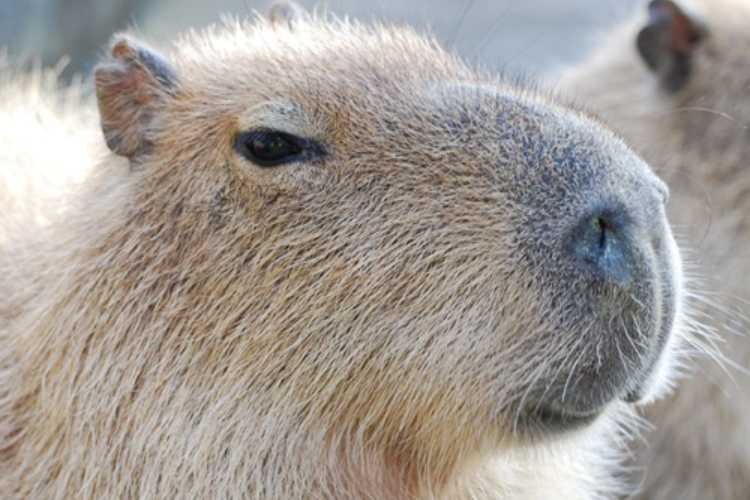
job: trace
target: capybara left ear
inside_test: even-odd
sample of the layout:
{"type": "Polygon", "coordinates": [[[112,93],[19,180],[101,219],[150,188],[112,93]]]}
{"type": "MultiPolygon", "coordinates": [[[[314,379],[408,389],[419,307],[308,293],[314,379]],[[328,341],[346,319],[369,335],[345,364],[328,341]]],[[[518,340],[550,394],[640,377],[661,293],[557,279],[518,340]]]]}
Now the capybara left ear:
{"type": "Polygon", "coordinates": [[[114,153],[127,157],[132,160],[150,151],[153,141],[154,124],[164,112],[166,100],[175,95],[178,81],[175,71],[169,62],[158,52],[126,35],[117,35],[113,38],[109,57],[95,69],[95,82],[102,127],[107,145],[114,153]]]}
{"type": "Polygon", "coordinates": [[[639,33],[637,37],[637,47],[640,54],[650,69],[654,71],[659,78],[664,88],[672,92],[677,92],[688,82],[692,66],[693,52],[706,35],[705,27],[697,20],[684,11],[678,4],[671,0],[652,0],[649,5],[649,20],[647,24],[639,33]]]}

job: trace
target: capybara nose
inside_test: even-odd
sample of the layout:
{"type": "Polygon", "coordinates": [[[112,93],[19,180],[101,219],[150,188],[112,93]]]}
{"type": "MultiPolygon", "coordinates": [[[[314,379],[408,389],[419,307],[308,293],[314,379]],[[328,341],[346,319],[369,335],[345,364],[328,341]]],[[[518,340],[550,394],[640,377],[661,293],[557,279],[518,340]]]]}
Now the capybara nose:
{"type": "Polygon", "coordinates": [[[629,233],[627,216],[617,210],[607,208],[588,212],[574,227],[572,231],[570,248],[576,261],[586,269],[606,281],[626,285],[631,278],[632,270],[632,253],[629,248],[629,233]]]}

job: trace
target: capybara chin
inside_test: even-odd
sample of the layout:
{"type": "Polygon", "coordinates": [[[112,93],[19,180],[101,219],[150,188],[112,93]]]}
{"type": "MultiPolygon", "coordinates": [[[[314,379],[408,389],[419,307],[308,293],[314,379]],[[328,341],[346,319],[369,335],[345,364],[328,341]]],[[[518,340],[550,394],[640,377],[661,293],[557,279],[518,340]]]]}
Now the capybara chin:
{"type": "MultiPolygon", "coordinates": [[[[90,152],[89,176],[59,200],[42,189],[56,211],[21,232],[14,223],[3,225],[0,308],[0,494],[5,498],[503,499],[604,499],[613,495],[614,443],[633,403],[650,398],[662,385],[683,326],[680,258],[663,214],[667,190],[644,162],[599,123],[545,95],[478,72],[408,28],[317,19],[288,5],[276,8],[271,21],[236,22],[186,37],[164,56],[129,35],[116,35],[94,78],[104,141],[90,152]]],[[[4,149],[0,154],[3,178],[19,171],[69,168],[64,157],[52,165],[30,165],[4,149]]],[[[3,105],[15,96],[12,84],[4,89],[3,105]]]]}
{"type": "Polygon", "coordinates": [[[750,142],[747,129],[750,121],[750,3],[737,0],[652,1],[636,18],[610,33],[584,63],[567,69],[562,84],[613,124],[648,160],[668,182],[672,190],[670,213],[701,268],[705,288],[712,289],[711,299],[693,308],[705,324],[704,346],[712,356],[698,357],[696,375],[683,382],[674,396],[647,410],[654,429],[645,436],[645,447],[638,455],[639,475],[633,481],[642,484],[641,498],[652,500],[747,500],[750,496],[750,321],[750,258],[750,142]]]}

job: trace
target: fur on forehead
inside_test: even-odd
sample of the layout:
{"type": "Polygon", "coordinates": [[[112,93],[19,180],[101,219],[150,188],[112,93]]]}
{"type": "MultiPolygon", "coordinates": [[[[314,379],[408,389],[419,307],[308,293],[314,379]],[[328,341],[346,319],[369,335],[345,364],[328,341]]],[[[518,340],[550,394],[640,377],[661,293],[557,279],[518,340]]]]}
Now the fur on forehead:
{"type": "Polygon", "coordinates": [[[285,24],[273,23],[261,18],[242,20],[235,18],[225,18],[223,24],[210,27],[201,32],[193,32],[177,41],[174,60],[179,72],[187,81],[205,85],[214,82],[217,78],[255,81],[266,76],[257,74],[258,68],[275,73],[279,72],[290,80],[335,79],[337,75],[347,75],[349,81],[357,81],[357,74],[366,68],[369,74],[360,81],[371,81],[372,72],[382,71],[406,79],[412,78],[424,81],[424,75],[430,75],[431,80],[447,74],[455,75],[468,70],[462,63],[441,48],[434,38],[424,36],[405,26],[377,24],[370,26],[345,19],[326,19],[315,16],[307,20],[293,24],[293,29],[285,24]],[[330,71],[320,73],[321,59],[330,71]],[[307,68],[317,68],[315,74],[308,73],[307,68]]]}
{"type": "MultiPolygon", "coordinates": [[[[302,112],[311,107],[322,110],[332,103],[345,103],[354,99],[367,101],[357,112],[365,116],[372,103],[378,119],[392,111],[382,106],[389,103],[402,109],[413,109],[421,100],[405,97],[418,95],[427,99],[420,106],[430,107],[432,99],[444,100],[447,94],[461,95],[471,100],[478,94],[508,94],[527,102],[543,103],[545,107],[564,113],[561,108],[530,80],[520,76],[513,78],[500,77],[465,63],[446,50],[432,37],[426,37],[408,26],[378,23],[366,24],[351,20],[313,15],[292,24],[272,22],[259,16],[253,19],[224,18],[223,23],[198,32],[190,32],[179,39],[169,57],[181,79],[181,86],[186,92],[207,96],[212,115],[223,114],[237,116],[241,129],[244,122],[256,123],[261,118],[253,115],[260,103],[264,115],[273,115],[276,108],[296,108],[302,112]],[[238,116],[237,110],[249,105],[238,116]],[[251,103],[244,100],[252,95],[251,103]]],[[[310,137],[320,136],[323,125],[306,123],[303,128],[310,137]]],[[[567,102],[568,107],[581,108],[574,103],[567,102]]],[[[316,121],[308,113],[306,121],[316,121]]]]}

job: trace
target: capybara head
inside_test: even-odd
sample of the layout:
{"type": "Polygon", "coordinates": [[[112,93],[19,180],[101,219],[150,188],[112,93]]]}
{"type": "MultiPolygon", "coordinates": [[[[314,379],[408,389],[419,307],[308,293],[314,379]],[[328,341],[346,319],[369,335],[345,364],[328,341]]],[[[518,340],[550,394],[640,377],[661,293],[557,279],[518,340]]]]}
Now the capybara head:
{"type": "Polygon", "coordinates": [[[639,157],[591,118],[556,104],[553,98],[474,70],[407,28],[365,26],[295,15],[276,22],[237,23],[185,38],[167,58],[126,34],[114,38],[109,58],[96,69],[96,89],[106,141],[111,151],[130,159],[127,181],[97,203],[89,216],[102,222],[73,256],[79,262],[66,295],[46,311],[56,339],[69,338],[79,367],[66,426],[102,452],[100,463],[128,464],[135,491],[210,491],[191,486],[210,469],[214,494],[231,484],[265,498],[286,498],[303,487],[342,488],[372,456],[384,466],[384,479],[412,489],[439,487],[478,457],[509,456],[515,450],[568,439],[620,407],[649,396],[679,313],[680,261],[663,213],[668,191],[639,157]],[[324,475],[278,484],[284,470],[317,458],[324,475]]]}

